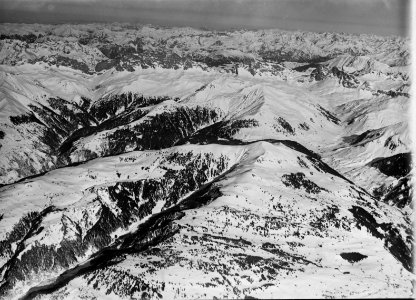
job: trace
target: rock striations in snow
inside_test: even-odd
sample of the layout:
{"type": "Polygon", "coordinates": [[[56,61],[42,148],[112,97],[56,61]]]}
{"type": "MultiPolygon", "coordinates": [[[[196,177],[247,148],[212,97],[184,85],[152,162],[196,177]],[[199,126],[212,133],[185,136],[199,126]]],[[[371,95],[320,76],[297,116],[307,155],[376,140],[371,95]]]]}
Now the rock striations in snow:
{"type": "Polygon", "coordinates": [[[412,297],[413,290],[412,173],[408,116],[410,103],[409,52],[407,38],[268,30],[227,32],[121,24],[50,25],[0,24],[0,299],[158,299],[390,297],[412,297]]]}

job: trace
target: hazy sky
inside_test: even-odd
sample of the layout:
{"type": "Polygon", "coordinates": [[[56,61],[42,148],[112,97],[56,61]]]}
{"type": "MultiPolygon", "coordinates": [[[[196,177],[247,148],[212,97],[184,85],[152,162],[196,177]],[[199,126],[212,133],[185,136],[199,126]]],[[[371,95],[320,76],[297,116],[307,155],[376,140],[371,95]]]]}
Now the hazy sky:
{"type": "Polygon", "coordinates": [[[293,30],[322,31],[331,31],[355,33],[373,33],[383,35],[408,35],[408,14],[411,0],[0,0],[0,22],[48,23],[124,22],[128,22],[169,26],[180,26],[203,27],[217,29],[237,29],[244,28],[249,29],[276,28],[293,30]]]}

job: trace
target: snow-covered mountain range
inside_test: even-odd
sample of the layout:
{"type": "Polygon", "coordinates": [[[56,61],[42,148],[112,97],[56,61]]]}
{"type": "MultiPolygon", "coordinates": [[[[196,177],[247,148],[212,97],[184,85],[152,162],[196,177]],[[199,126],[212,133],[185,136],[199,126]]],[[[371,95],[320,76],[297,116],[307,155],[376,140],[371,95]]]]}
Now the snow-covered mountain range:
{"type": "Polygon", "coordinates": [[[31,299],[145,299],[339,297],[412,297],[413,253],[411,163],[408,117],[410,104],[409,43],[407,38],[331,33],[292,32],[279,30],[237,31],[214,31],[121,24],[57,25],[24,24],[0,24],[0,297],[31,299]]]}

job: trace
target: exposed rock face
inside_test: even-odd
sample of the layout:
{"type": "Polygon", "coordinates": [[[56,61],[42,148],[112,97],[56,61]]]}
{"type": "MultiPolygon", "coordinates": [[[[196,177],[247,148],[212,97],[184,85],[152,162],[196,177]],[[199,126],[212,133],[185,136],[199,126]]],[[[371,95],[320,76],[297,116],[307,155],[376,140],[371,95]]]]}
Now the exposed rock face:
{"type": "Polygon", "coordinates": [[[412,200],[410,138],[406,116],[409,110],[408,41],[404,38],[322,33],[287,32],[278,30],[218,32],[180,28],[172,29],[125,25],[9,25],[0,25],[0,80],[0,181],[0,298],[45,299],[100,299],[105,297],[127,299],[269,298],[332,297],[408,297],[412,296],[413,262],[412,200]]]}

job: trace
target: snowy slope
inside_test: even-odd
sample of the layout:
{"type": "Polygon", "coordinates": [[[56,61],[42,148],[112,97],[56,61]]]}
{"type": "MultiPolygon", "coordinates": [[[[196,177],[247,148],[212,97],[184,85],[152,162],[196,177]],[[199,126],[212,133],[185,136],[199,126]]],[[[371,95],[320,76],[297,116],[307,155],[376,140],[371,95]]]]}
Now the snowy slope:
{"type": "MultiPolygon", "coordinates": [[[[29,258],[43,261],[37,268],[38,276],[25,275],[24,285],[17,283],[10,296],[26,292],[29,288],[55,276],[64,269],[65,265],[47,263],[51,254],[39,252],[42,247],[53,247],[77,254],[67,267],[72,267],[103,247],[129,253],[132,246],[140,250],[141,236],[130,245],[126,233],[134,231],[140,223],[145,224],[149,217],[139,209],[123,224],[107,227],[99,221],[105,217],[112,226],[110,215],[124,217],[127,199],[136,199],[138,206],[151,204],[153,216],[163,208],[169,216],[167,194],[152,194],[151,186],[143,185],[139,196],[135,187],[141,181],[166,177],[168,170],[178,171],[198,157],[199,153],[211,154],[205,174],[216,172],[218,179],[204,195],[192,200],[197,202],[188,204],[184,193],[183,215],[173,219],[162,232],[168,230],[179,231],[152,250],[126,255],[114,266],[95,270],[81,281],[81,287],[72,284],[56,293],[65,297],[83,292],[86,285],[122,296],[132,297],[147,292],[154,298],[158,293],[164,297],[173,297],[179,288],[179,298],[212,297],[240,297],[247,295],[266,298],[281,292],[283,297],[294,296],[297,292],[285,284],[277,284],[281,279],[304,288],[313,284],[314,296],[366,295],[376,281],[379,296],[409,295],[411,289],[409,267],[411,258],[410,245],[405,242],[409,233],[403,229],[410,225],[399,209],[378,203],[307,152],[298,151],[278,142],[256,142],[245,146],[191,145],[154,152],[135,152],[117,157],[94,160],[84,165],[55,171],[41,177],[3,189],[2,213],[6,222],[12,225],[14,216],[51,208],[38,226],[44,230],[24,240],[25,250],[19,253],[21,267],[31,263],[29,258]],[[109,240],[89,240],[89,233],[98,226],[109,233],[109,240]],[[365,256],[362,262],[352,263],[344,260],[341,254],[355,252],[365,256]],[[370,278],[358,289],[348,290],[344,280],[353,286],[362,281],[362,277],[370,278]],[[390,245],[393,239],[401,240],[403,244],[398,250],[390,245]],[[183,162],[178,164],[173,157],[175,153],[185,154],[183,162]],[[10,197],[19,196],[19,201],[10,206],[10,197]],[[164,279],[164,289],[154,283],[164,279]],[[144,277],[133,286],[128,282],[144,277]],[[221,156],[226,167],[221,169],[221,156]],[[144,170],[132,168],[140,164],[144,170]],[[381,226],[374,232],[372,226],[381,226]],[[395,220],[393,224],[382,226],[395,220]],[[27,197],[32,199],[28,204],[27,197]]],[[[14,265],[8,275],[9,282],[19,275],[19,269],[14,265]]],[[[170,183],[159,179],[165,189],[169,190],[170,183]]],[[[179,176],[171,183],[189,180],[179,176]]],[[[204,181],[209,182],[215,178],[208,175],[204,181]]],[[[159,234],[155,228],[146,233],[159,234]]]]}

